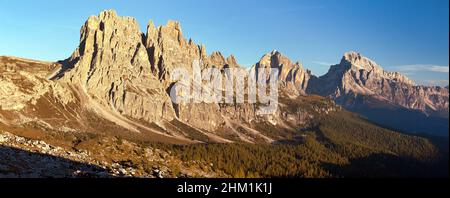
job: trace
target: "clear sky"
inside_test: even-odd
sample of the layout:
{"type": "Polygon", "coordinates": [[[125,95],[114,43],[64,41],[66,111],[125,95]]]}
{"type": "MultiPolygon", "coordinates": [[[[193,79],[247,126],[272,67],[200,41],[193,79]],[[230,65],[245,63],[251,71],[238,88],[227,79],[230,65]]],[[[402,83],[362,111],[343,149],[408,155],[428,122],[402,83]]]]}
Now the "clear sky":
{"type": "Polygon", "coordinates": [[[192,38],[197,44],[205,44],[208,53],[220,51],[227,55],[234,54],[241,65],[249,66],[258,61],[263,54],[275,49],[283,53],[293,60],[299,60],[316,75],[323,75],[331,64],[338,63],[344,53],[351,50],[360,52],[378,63],[388,70],[402,72],[420,84],[448,85],[449,73],[449,0],[276,0],[166,0],[162,1],[114,0],[79,0],[75,1],[57,0],[0,0],[0,55],[7,55],[53,61],[67,58],[77,46],[79,41],[79,30],[89,15],[97,15],[101,11],[107,9],[115,9],[119,15],[137,17],[143,31],[151,18],[157,25],[165,24],[170,18],[181,22],[185,37],[192,38]]]}

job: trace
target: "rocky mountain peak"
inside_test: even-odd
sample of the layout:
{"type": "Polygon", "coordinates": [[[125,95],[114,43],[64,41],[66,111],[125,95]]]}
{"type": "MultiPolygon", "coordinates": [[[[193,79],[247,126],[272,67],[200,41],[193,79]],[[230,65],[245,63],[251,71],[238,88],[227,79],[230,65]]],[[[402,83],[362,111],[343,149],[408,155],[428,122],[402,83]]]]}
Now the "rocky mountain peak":
{"type": "Polygon", "coordinates": [[[136,19],[129,17],[122,17],[117,15],[115,11],[108,10],[100,13],[99,16],[91,16],[82,28],[81,35],[80,44],[67,62],[68,71],[64,71],[64,76],[58,81],[65,82],[77,88],[82,98],[86,98],[84,106],[92,108],[117,122],[128,122],[122,116],[137,120],[156,121],[166,118],[170,118],[174,116],[174,112],[169,98],[165,92],[165,88],[159,83],[158,79],[153,73],[153,69],[149,55],[152,55],[143,43],[145,36],[141,31],[136,19]]]}
{"type": "Polygon", "coordinates": [[[149,35],[155,35],[157,32],[158,31],[155,26],[153,21],[151,20],[150,19],[147,25],[147,33],[146,37],[148,40],[149,35]]]}
{"type": "Polygon", "coordinates": [[[330,97],[334,98],[342,104],[353,106],[351,101],[355,101],[354,98],[358,96],[368,96],[376,98],[379,100],[386,101],[410,109],[417,109],[423,111],[427,111],[427,109],[433,109],[433,111],[448,111],[448,92],[429,87],[421,86],[415,86],[413,82],[405,76],[397,72],[386,71],[379,65],[375,62],[357,52],[350,51],[344,54],[343,58],[339,64],[331,66],[327,74],[313,80],[308,88],[308,92],[330,97]]]}
{"type": "Polygon", "coordinates": [[[255,66],[255,68],[265,68],[263,69],[274,68],[279,69],[279,80],[285,89],[290,92],[296,92],[300,94],[304,94],[306,89],[308,85],[308,82],[311,76],[310,72],[303,68],[300,62],[293,62],[287,57],[278,51],[274,50],[264,55],[263,55],[259,62],[255,66]]]}
{"type": "Polygon", "coordinates": [[[226,61],[231,65],[238,65],[238,64],[235,57],[233,56],[235,55],[231,55],[227,57],[226,61]]]}
{"type": "Polygon", "coordinates": [[[180,45],[186,43],[185,39],[184,38],[182,32],[181,24],[177,21],[171,20],[168,21],[166,25],[162,26],[162,25],[155,28],[155,26],[152,20],[151,19],[148,23],[147,28],[146,41],[146,45],[147,47],[151,47],[156,44],[158,44],[164,42],[169,42],[174,41],[178,43],[180,45]]]}
{"type": "Polygon", "coordinates": [[[186,42],[184,38],[182,33],[182,29],[180,23],[178,22],[179,21],[169,20],[165,26],[159,26],[160,36],[162,37],[171,38],[176,40],[180,43],[178,44],[182,44],[182,42],[186,42]]]}
{"type": "Polygon", "coordinates": [[[173,20],[169,20],[167,23],[166,27],[168,28],[172,28],[176,30],[181,31],[181,26],[180,22],[173,20]]]}
{"type": "Polygon", "coordinates": [[[384,70],[378,64],[366,57],[357,52],[353,51],[350,51],[345,53],[341,60],[341,61],[340,65],[348,67],[354,70],[362,70],[371,71],[379,73],[380,73],[384,70]]]}
{"type": "Polygon", "coordinates": [[[225,63],[226,61],[224,57],[221,52],[216,51],[212,53],[209,57],[212,61],[216,62],[220,62],[225,63]]]}
{"type": "MultiPolygon", "coordinates": [[[[205,46],[195,44],[192,40],[188,41],[183,37],[180,22],[170,21],[165,25],[156,27],[153,22],[149,21],[146,34],[142,33],[135,18],[118,16],[114,11],[104,11],[98,16],[90,17],[83,28],[79,47],[66,62],[68,69],[63,71],[64,75],[59,81],[75,86],[86,99],[86,107],[93,106],[106,117],[111,118],[117,123],[135,123],[136,121],[150,123],[161,123],[173,120],[175,117],[197,127],[205,129],[212,130],[223,122],[218,104],[197,104],[189,106],[180,105],[174,106],[167,92],[177,79],[172,79],[173,70],[180,67],[192,74],[195,61],[199,60],[203,63],[200,69],[214,66],[218,68],[231,67],[239,67],[233,55],[226,59],[219,51],[207,56],[205,46]],[[204,123],[205,119],[210,121],[208,125],[204,123]],[[208,112],[207,116],[204,112],[208,112]]],[[[142,128],[141,125],[133,128],[142,128]]]]}
{"type": "Polygon", "coordinates": [[[362,74],[368,78],[383,78],[402,83],[413,85],[415,83],[409,79],[405,76],[398,72],[392,72],[384,70],[381,66],[374,61],[368,58],[357,52],[351,51],[350,52],[346,52],[342,58],[340,63],[331,67],[329,73],[335,73],[335,75],[343,75],[348,72],[358,74],[362,74]]]}
{"type": "MultiPolygon", "coordinates": [[[[172,102],[169,95],[177,79],[172,79],[175,70],[180,67],[193,74],[195,63],[202,62],[200,70],[212,67],[221,69],[229,67],[239,67],[238,63],[233,55],[226,57],[220,52],[213,52],[208,56],[205,45],[197,45],[192,39],[186,40],[179,22],[171,21],[164,25],[156,27],[152,21],[148,21],[146,34],[142,32],[136,18],[119,16],[114,10],[106,10],[95,16],[89,17],[81,29],[80,43],[69,59],[56,63],[48,63],[0,57],[0,124],[29,126],[57,132],[87,132],[119,134],[126,134],[140,139],[187,143],[202,142],[277,142],[282,137],[270,132],[292,130],[293,134],[298,134],[298,127],[305,127],[331,112],[341,110],[329,99],[306,96],[308,89],[316,87],[313,93],[333,98],[348,108],[360,101],[372,97],[380,100],[382,104],[393,104],[411,109],[426,111],[433,111],[448,115],[448,88],[415,86],[399,73],[385,71],[373,61],[356,52],[345,53],[340,64],[335,65],[325,77],[318,78],[311,75],[309,71],[305,70],[300,62],[294,62],[277,50],[265,54],[249,73],[245,70],[235,70],[245,76],[257,71],[277,68],[280,93],[278,110],[268,115],[259,114],[260,103],[240,103],[232,97],[226,98],[218,103],[199,100],[194,102],[196,94],[189,91],[179,92],[177,96],[184,96],[192,101],[178,104],[172,102]]],[[[223,82],[231,84],[233,74],[222,69],[223,82]]],[[[246,94],[246,90],[238,90],[237,79],[232,92],[246,94]]],[[[209,80],[194,81],[194,85],[205,83],[209,80]]],[[[222,93],[229,90],[227,86],[222,86],[222,93]]],[[[208,94],[211,90],[202,90],[203,95],[208,94]]],[[[246,96],[248,102],[250,97],[246,96]]]]}
{"type": "Polygon", "coordinates": [[[100,13],[99,16],[99,17],[103,19],[108,18],[116,18],[117,16],[117,14],[115,10],[109,9],[110,10],[105,10],[100,13]]]}

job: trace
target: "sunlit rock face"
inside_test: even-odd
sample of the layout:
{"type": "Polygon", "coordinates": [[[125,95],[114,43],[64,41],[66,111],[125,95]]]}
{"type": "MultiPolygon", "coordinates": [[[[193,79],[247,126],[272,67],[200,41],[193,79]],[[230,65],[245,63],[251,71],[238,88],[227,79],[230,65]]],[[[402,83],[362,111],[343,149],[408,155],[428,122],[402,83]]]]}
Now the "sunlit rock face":
{"type": "MultiPolygon", "coordinates": [[[[273,142],[279,137],[266,135],[274,130],[295,132],[300,128],[305,127],[318,116],[341,110],[332,100],[309,95],[314,94],[329,97],[345,107],[368,106],[368,101],[377,100],[378,104],[388,104],[432,114],[448,115],[448,88],[417,86],[410,80],[398,73],[385,71],[373,61],[355,52],[346,53],[339,64],[332,66],[327,74],[319,78],[314,76],[298,62],[294,62],[276,50],[266,54],[251,68],[241,68],[233,54],[227,57],[220,52],[213,52],[208,55],[205,46],[196,44],[193,40],[184,38],[180,23],[173,21],[157,27],[150,21],[144,34],[134,18],[118,16],[115,11],[109,10],[89,18],[81,28],[79,45],[68,59],[56,63],[28,60],[11,57],[0,57],[0,124],[22,127],[37,126],[46,130],[62,132],[118,132],[149,133],[148,137],[186,143],[199,142],[232,142],[236,141],[255,142],[273,142]],[[186,71],[191,78],[212,68],[218,69],[223,84],[215,87],[224,95],[219,102],[205,102],[192,90],[197,84],[202,88],[208,83],[208,79],[191,79],[188,92],[177,92],[175,96],[188,98],[187,102],[176,104],[171,100],[171,90],[178,81],[174,74],[180,68],[186,71]],[[260,96],[250,94],[250,80],[259,78],[259,70],[269,76],[270,69],[278,70],[277,75],[267,80],[276,80],[279,99],[274,112],[264,115],[258,112],[266,105],[257,100],[260,96]],[[226,81],[231,79],[231,102],[225,100],[227,90],[226,81]],[[242,78],[242,87],[238,86],[236,77],[231,71],[237,72],[242,78]],[[312,101],[326,100],[324,107],[318,107],[312,101]],[[237,94],[242,94],[243,101],[238,102],[237,94]],[[250,101],[252,96],[256,101],[250,101]]],[[[201,94],[211,94],[212,90],[204,89],[201,94]]]]}
{"type": "Polygon", "coordinates": [[[398,105],[410,109],[419,110],[428,113],[432,113],[436,111],[448,111],[448,89],[440,87],[416,86],[411,80],[399,73],[386,71],[375,62],[355,52],[347,52],[343,57],[340,63],[331,67],[327,74],[318,78],[312,79],[308,88],[308,92],[331,97],[337,101],[348,106],[352,105],[351,100],[358,96],[370,96],[386,102],[398,105]]]}
{"type": "MultiPolygon", "coordinates": [[[[81,29],[80,44],[71,57],[64,61],[60,71],[51,78],[58,82],[72,88],[82,96],[85,107],[93,109],[106,117],[119,117],[114,120],[129,120],[150,123],[158,123],[162,128],[165,123],[177,119],[193,127],[208,131],[214,131],[225,125],[224,117],[243,120],[248,122],[255,119],[257,109],[251,104],[238,104],[234,101],[225,105],[221,105],[224,101],[212,103],[193,101],[196,93],[184,93],[186,97],[191,99],[186,102],[175,105],[170,97],[170,93],[173,85],[179,81],[173,74],[178,69],[184,69],[190,77],[194,77],[196,71],[201,73],[208,68],[217,68],[224,79],[233,77],[225,69],[239,69],[238,72],[243,72],[243,76],[248,77],[247,71],[239,66],[234,56],[225,57],[219,52],[214,52],[208,56],[204,46],[195,44],[192,40],[186,40],[183,35],[180,23],[175,21],[170,21],[164,26],[155,27],[151,20],[147,26],[147,33],[142,33],[135,18],[118,16],[114,10],[103,11],[99,16],[91,16],[81,29]]],[[[192,79],[190,87],[198,83],[202,86],[205,82],[192,79]]],[[[225,90],[225,84],[219,88],[225,90]]]]}
{"type": "Polygon", "coordinates": [[[64,73],[64,75],[59,81],[66,82],[79,87],[83,91],[93,100],[100,105],[111,109],[131,118],[140,119],[151,122],[160,120],[164,118],[170,119],[174,117],[174,112],[169,97],[165,94],[165,90],[156,77],[152,73],[147,50],[143,42],[144,35],[141,32],[138,23],[134,18],[117,16],[114,11],[106,11],[97,16],[90,16],[81,30],[81,34],[80,45],[68,61],[72,69],[64,73]]]}
{"type": "Polygon", "coordinates": [[[290,93],[301,94],[305,94],[307,89],[309,80],[311,77],[311,73],[309,70],[305,70],[300,62],[292,62],[289,58],[285,56],[281,53],[275,50],[272,51],[272,52],[265,54],[255,66],[253,66],[252,70],[255,70],[256,74],[260,70],[268,71],[270,68],[278,70],[278,81],[281,89],[290,93]]]}

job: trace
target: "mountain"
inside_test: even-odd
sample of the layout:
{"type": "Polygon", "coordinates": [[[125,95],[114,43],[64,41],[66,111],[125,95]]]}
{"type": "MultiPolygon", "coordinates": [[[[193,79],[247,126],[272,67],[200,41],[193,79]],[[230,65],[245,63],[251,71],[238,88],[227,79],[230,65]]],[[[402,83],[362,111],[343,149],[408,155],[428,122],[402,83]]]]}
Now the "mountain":
{"type": "MultiPolygon", "coordinates": [[[[79,45],[68,59],[57,62],[46,62],[6,56],[0,58],[0,151],[0,177],[11,174],[11,166],[15,171],[13,177],[29,175],[34,159],[39,162],[39,168],[31,170],[38,177],[57,176],[78,176],[193,177],[326,177],[379,176],[416,176],[420,177],[448,175],[448,145],[427,138],[404,134],[392,129],[383,128],[345,109],[357,111],[353,106],[366,107],[373,99],[375,104],[409,111],[413,110],[427,116],[448,109],[448,88],[414,86],[411,81],[397,73],[385,72],[380,66],[356,53],[346,53],[341,64],[333,66],[326,76],[315,77],[298,62],[294,62],[276,50],[266,53],[249,71],[240,66],[234,56],[224,57],[221,52],[206,53],[206,47],[184,38],[180,23],[170,20],[166,25],[157,27],[150,21],[147,26],[147,32],[143,34],[135,18],[118,16],[112,9],[88,18],[81,28],[79,45]],[[189,75],[194,76],[215,67],[224,81],[235,77],[230,72],[242,74],[245,82],[260,79],[259,71],[269,72],[271,68],[278,69],[278,103],[251,103],[250,91],[240,90],[236,78],[231,87],[234,94],[243,93],[244,103],[238,102],[237,96],[214,103],[198,99],[195,90],[196,85],[208,88],[201,93],[208,95],[225,92],[230,88],[223,84],[210,88],[206,79],[195,79],[186,86],[188,91],[175,92],[175,97],[187,99],[179,103],[171,101],[173,87],[186,82],[176,77],[179,69],[184,69],[189,75]],[[52,159],[62,171],[57,173],[42,171],[52,159]],[[260,109],[275,104],[277,109],[269,114],[262,114],[260,109]],[[21,156],[13,160],[15,153],[21,156]]],[[[262,93],[258,93],[254,96],[260,98],[262,93]]]]}
{"type": "Polygon", "coordinates": [[[314,76],[310,81],[308,89],[308,93],[316,94],[332,98],[338,103],[351,110],[366,116],[371,120],[383,125],[400,130],[419,133],[426,133],[441,136],[448,136],[448,109],[449,93],[447,88],[439,87],[414,85],[414,83],[406,77],[399,73],[386,71],[375,62],[355,52],[348,52],[343,57],[340,63],[332,66],[326,74],[318,78],[314,76]]]}
{"type": "MultiPolygon", "coordinates": [[[[290,115],[279,111],[269,115],[257,115],[258,104],[244,103],[225,103],[187,102],[178,104],[172,103],[168,93],[177,80],[171,76],[179,65],[193,75],[194,69],[193,62],[198,59],[203,63],[198,70],[215,67],[219,68],[223,74],[226,68],[240,68],[233,56],[226,58],[219,52],[214,52],[208,56],[205,51],[205,47],[186,40],[182,35],[180,24],[174,21],[169,21],[166,26],[154,27],[153,23],[149,22],[147,34],[141,33],[135,18],[118,16],[114,10],[103,11],[99,16],[90,16],[81,29],[80,44],[69,58],[58,63],[41,63],[32,69],[44,73],[48,69],[48,75],[35,76],[30,67],[20,68],[16,65],[26,64],[22,60],[4,57],[6,64],[14,68],[5,72],[7,85],[12,87],[3,94],[2,103],[2,120],[9,125],[36,125],[58,131],[94,131],[100,133],[117,133],[122,130],[121,134],[128,134],[148,140],[183,143],[208,142],[274,142],[273,138],[267,136],[261,131],[254,130],[251,126],[259,122],[269,122],[275,125],[285,123],[290,115]],[[20,93],[25,101],[9,100],[22,89],[20,93]],[[15,84],[14,79],[19,77],[27,80],[15,84]],[[11,102],[16,107],[9,107],[11,102]]],[[[309,113],[302,110],[304,119],[294,121],[305,123],[309,113]]],[[[194,94],[186,94],[190,101],[195,100],[194,94]]],[[[296,117],[298,112],[294,111],[292,116],[296,117]]]]}
{"type": "Polygon", "coordinates": [[[339,64],[331,66],[327,74],[317,79],[316,85],[310,86],[311,92],[317,93],[321,95],[326,95],[340,101],[346,101],[348,97],[352,97],[352,95],[369,95],[373,97],[378,98],[409,109],[414,109],[431,114],[441,111],[448,111],[448,89],[439,87],[415,86],[413,82],[398,72],[390,72],[386,71],[380,66],[373,61],[355,52],[347,52],[344,56],[339,64]]]}
{"type": "Polygon", "coordinates": [[[279,70],[278,78],[280,90],[289,95],[307,95],[314,94],[330,98],[347,109],[362,115],[371,121],[383,126],[408,133],[416,133],[437,136],[448,136],[449,123],[448,118],[448,103],[449,99],[448,88],[436,86],[425,86],[415,85],[413,81],[399,73],[386,71],[380,65],[356,52],[348,52],[344,54],[340,63],[332,66],[326,74],[320,77],[313,76],[309,70],[305,70],[299,62],[294,63],[281,53],[275,50],[264,55],[259,62],[252,67],[250,71],[266,70],[270,68],[275,68],[279,70]]]}

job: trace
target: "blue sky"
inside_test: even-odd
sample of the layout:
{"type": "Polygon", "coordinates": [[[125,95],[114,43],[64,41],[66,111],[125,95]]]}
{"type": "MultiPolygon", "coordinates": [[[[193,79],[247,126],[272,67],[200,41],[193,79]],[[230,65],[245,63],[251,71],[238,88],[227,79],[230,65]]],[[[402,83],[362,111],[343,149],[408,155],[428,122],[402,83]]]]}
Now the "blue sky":
{"type": "Polygon", "coordinates": [[[91,0],[63,1],[57,0],[0,0],[0,55],[8,55],[45,60],[59,60],[67,58],[79,43],[79,30],[89,15],[96,15],[101,11],[107,9],[115,9],[119,15],[136,17],[143,29],[151,18],[157,25],[165,24],[170,18],[181,22],[185,37],[191,38],[197,43],[206,45],[208,53],[220,51],[227,55],[234,54],[241,65],[249,66],[257,62],[262,55],[275,49],[283,53],[295,61],[299,60],[316,75],[323,75],[328,69],[330,64],[338,63],[345,51],[357,51],[374,60],[388,70],[402,72],[420,84],[448,85],[449,45],[449,0],[312,0],[308,1],[296,0],[184,0],[146,1],[130,0],[126,1],[112,0],[95,1],[91,0]]]}

